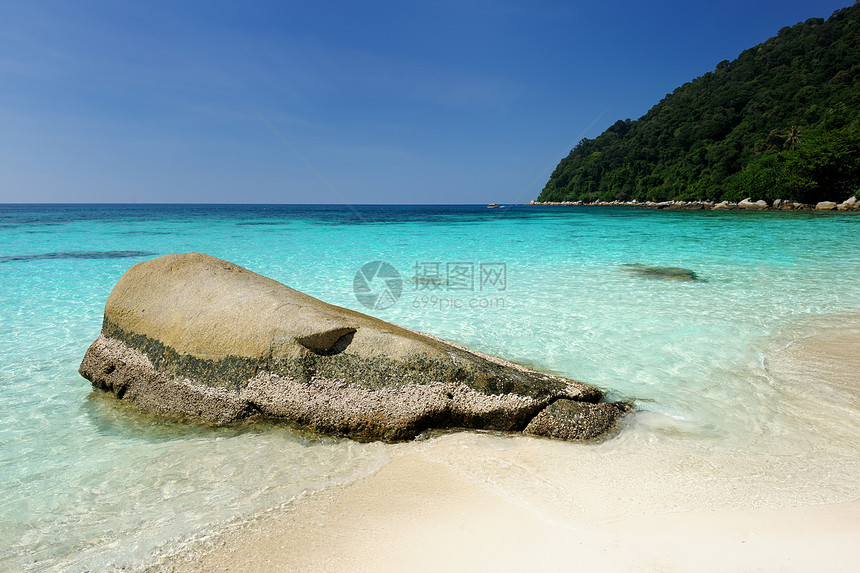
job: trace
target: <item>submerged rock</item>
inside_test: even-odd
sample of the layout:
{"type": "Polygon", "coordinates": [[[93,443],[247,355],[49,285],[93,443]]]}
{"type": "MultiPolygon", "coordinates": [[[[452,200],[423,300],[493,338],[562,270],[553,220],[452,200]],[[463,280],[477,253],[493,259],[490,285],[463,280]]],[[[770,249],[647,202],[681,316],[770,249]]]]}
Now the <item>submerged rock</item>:
{"type": "Polygon", "coordinates": [[[540,413],[542,421],[528,433],[566,439],[592,439],[610,430],[625,408],[607,409],[599,389],[557,376],[545,374],[353,311],[331,305],[231,263],[199,253],[163,256],[135,265],[122,276],[107,300],[101,334],[85,354],[79,372],[95,386],[147,409],[178,414],[222,424],[250,417],[290,420],[320,432],[350,436],[362,440],[401,440],[411,438],[428,429],[455,427],[523,431],[540,413]],[[580,416],[548,406],[562,400],[576,403],[580,416]]]}
{"type": "Polygon", "coordinates": [[[646,278],[666,280],[689,281],[695,281],[699,280],[698,274],[689,269],[678,267],[673,267],[651,266],[639,264],[626,264],[621,265],[622,269],[633,274],[646,278]]]}

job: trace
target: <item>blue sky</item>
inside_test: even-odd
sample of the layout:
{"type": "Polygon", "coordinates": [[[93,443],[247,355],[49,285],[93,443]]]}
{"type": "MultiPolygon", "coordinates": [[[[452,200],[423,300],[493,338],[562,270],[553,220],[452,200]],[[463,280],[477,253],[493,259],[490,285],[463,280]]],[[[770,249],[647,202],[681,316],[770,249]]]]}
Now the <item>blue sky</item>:
{"type": "Polygon", "coordinates": [[[0,202],[394,203],[526,203],[538,194],[555,165],[583,137],[594,137],[617,119],[638,118],[668,92],[776,33],[782,27],[813,17],[826,17],[851,1],[809,0],[698,2],[565,1],[309,2],[129,2],[0,2],[0,202]]]}

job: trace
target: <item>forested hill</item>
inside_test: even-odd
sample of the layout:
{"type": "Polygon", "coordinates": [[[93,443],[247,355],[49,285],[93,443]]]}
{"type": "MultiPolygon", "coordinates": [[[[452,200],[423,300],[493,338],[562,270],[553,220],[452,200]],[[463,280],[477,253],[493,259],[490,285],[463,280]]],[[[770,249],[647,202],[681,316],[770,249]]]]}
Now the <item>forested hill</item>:
{"type": "Polygon", "coordinates": [[[780,30],[777,36],[740,54],[736,60],[719,62],[716,69],[674,90],[637,121],[620,120],[595,139],[583,139],[559,164],[536,201],[641,201],[692,200],[789,199],[806,203],[845,199],[860,189],[860,1],[836,12],[827,20],[814,18],[780,30]]]}

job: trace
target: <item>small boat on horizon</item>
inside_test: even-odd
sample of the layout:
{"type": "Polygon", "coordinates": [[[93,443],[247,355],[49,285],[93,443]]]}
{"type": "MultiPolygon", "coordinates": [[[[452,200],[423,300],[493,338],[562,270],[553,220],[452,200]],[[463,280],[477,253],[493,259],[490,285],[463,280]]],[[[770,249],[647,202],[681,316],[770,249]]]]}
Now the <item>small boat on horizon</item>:
{"type": "Polygon", "coordinates": [[[504,205],[492,204],[487,205],[488,210],[489,209],[498,208],[504,208],[504,205]]]}

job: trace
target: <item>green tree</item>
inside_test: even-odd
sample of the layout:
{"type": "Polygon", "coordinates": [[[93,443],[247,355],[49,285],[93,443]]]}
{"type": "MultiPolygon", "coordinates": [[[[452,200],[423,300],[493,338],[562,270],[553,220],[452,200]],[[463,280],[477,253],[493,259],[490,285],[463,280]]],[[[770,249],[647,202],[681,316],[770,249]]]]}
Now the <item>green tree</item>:
{"type": "Polygon", "coordinates": [[[714,70],[675,89],[637,120],[619,120],[594,139],[582,139],[558,165],[537,200],[651,200],[684,199],[793,198],[810,202],[817,198],[842,199],[857,191],[860,182],[860,2],[836,12],[827,20],[813,19],[780,30],[777,36],[742,52],[734,61],[721,61],[714,70]]]}

